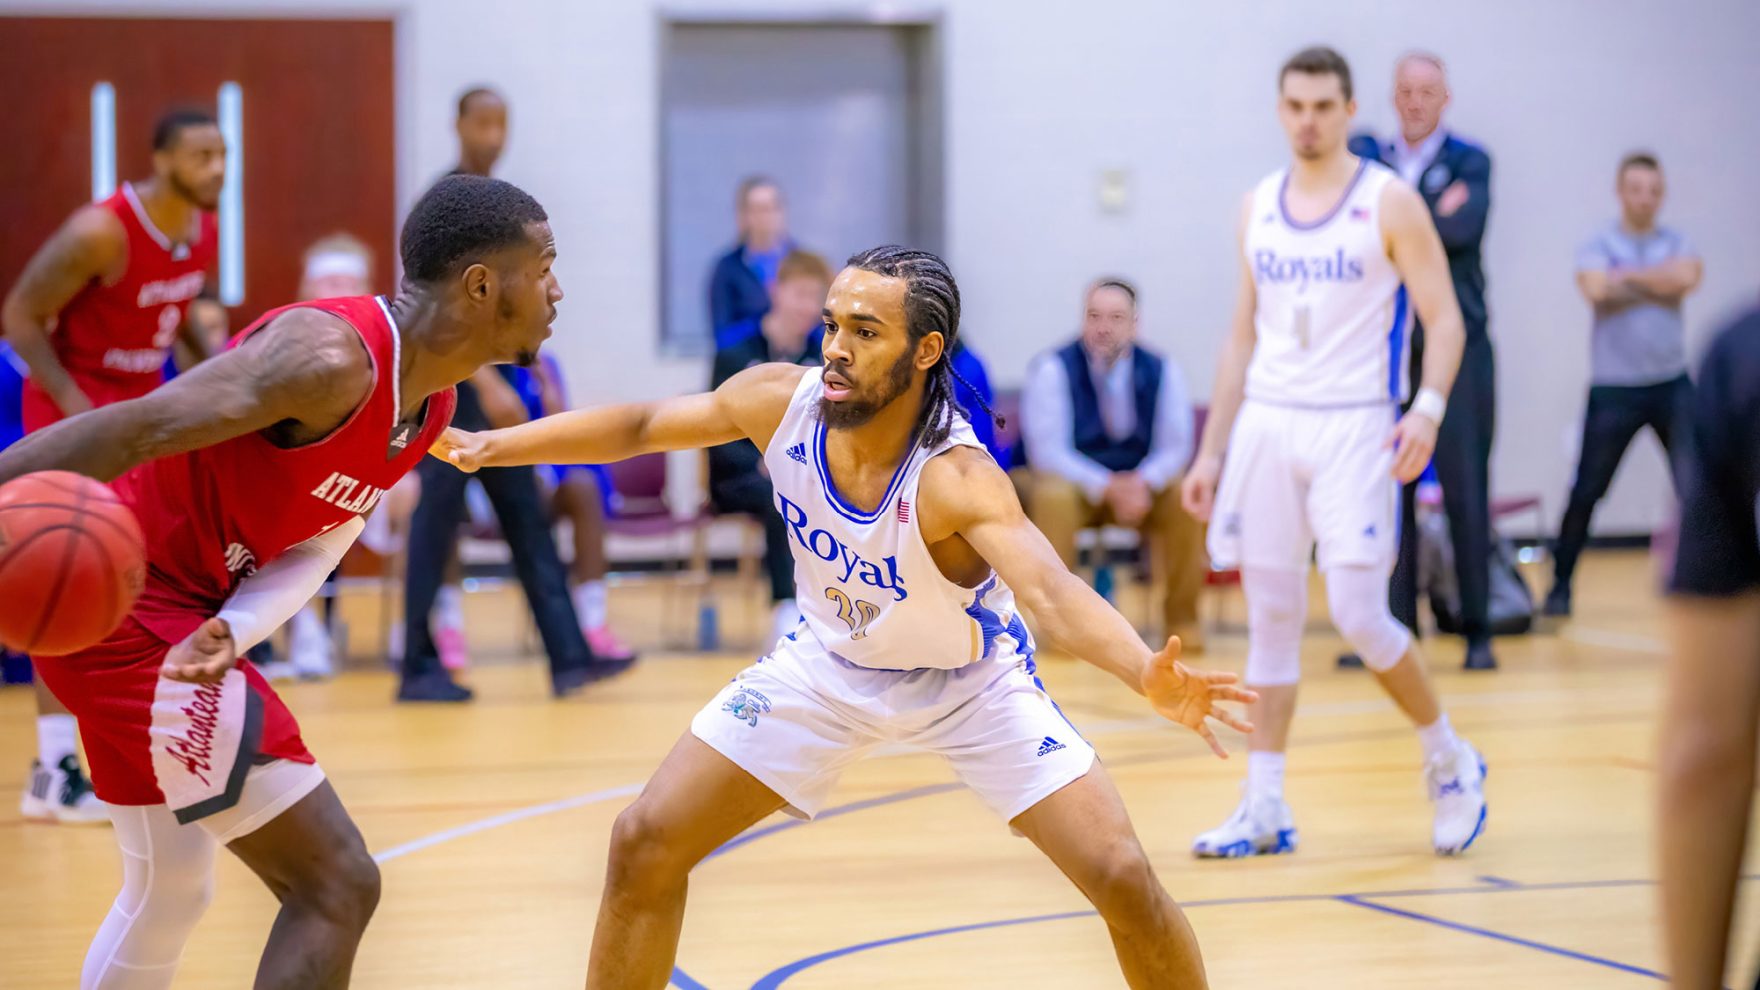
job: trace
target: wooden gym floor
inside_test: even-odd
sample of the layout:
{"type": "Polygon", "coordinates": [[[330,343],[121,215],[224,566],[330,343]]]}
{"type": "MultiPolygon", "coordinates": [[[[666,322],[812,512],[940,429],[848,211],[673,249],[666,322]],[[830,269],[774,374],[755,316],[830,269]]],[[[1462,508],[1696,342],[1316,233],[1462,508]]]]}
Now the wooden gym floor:
{"type": "MultiPolygon", "coordinates": [[[[1650,847],[1654,733],[1662,650],[1648,562],[1641,554],[1592,554],[1579,585],[1577,619],[1559,631],[1500,642],[1501,673],[1460,673],[1458,641],[1435,640],[1430,660],[1458,728],[1484,751],[1490,766],[1489,830],[1465,858],[1440,860],[1428,851],[1428,814],[1413,735],[1365,675],[1330,669],[1340,643],[1317,611],[1304,655],[1307,678],[1291,751],[1289,794],[1303,838],[1296,855],[1241,862],[1194,862],[1189,839],[1231,812],[1244,762],[1213,760],[1192,736],[1158,722],[1125,688],[1088,666],[1050,658],[1041,667],[1049,689],[1106,760],[1164,883],[1189,908],[1215,987],[1485,988],[1657,986],[1661,967],[1650,847]]],[[[701,705],[750,658],[751,646],[711,656],[655,653],[632,675],[562,703],[550,700],[538,664],[507,662],[528,648],[516,596],[504,590],[470,597],[473,637],[492,657],[470,674],[479,702],[449,709],[392,706],[390,674],[364,665],[332,682],[285,688],[310,742],[384,866],[384,899],[357,963],[357,988],[563,988],[581,985],[610,824],[701,705]]],[[[900,752],[872,759],[847,775],[829,812],[808,826],[778,816],[696,870],[675,983],[692,988],[1096,988],[1121,986],[1103,929],[1082,899],[1025,841],[1009,836],[934,758],[900,752]]],[[[74,987],[86,943],[113,896],[119,869],[107,830],[22,824],[13,804],[34,739],[28,690],[0,690],[0,987],[74,987]]],[[[179,987],[244,988],[274,911],[272,898],[238,862],[222,856],[216,900],[189,947],[179,987]]],[[[633,586],[612,595],[624,632],[645,645],[661,642],[661,593],[633,586]]],[[[1238,667],[1244,649],[1238,593],[1223,591],[1207,664],[1238,667]]],[[[1752,979],[1760,920],[1747,882],[1730,982],[1752,979]]],[[[755,643],[763,609],[724,591],[721,627],[733,642],[755,643]]],[[[371,647],[372,599],[345,601],[360,657],[371,647]]]]}

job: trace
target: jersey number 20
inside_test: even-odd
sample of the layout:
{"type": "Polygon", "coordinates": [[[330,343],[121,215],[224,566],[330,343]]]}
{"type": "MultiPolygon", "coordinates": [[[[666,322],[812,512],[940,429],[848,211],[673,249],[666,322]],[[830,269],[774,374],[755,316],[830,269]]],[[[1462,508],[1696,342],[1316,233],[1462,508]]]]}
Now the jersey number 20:
{"type": "Polygon", "coordinates": [[[880,609],[873,603],[861,600],[853,600],[839,588],[827,587],[824,595],[838,606],[839,619],[851,627],[851,639],[859,640],[865,638],[868,625],[879,615],[880,609]]]}

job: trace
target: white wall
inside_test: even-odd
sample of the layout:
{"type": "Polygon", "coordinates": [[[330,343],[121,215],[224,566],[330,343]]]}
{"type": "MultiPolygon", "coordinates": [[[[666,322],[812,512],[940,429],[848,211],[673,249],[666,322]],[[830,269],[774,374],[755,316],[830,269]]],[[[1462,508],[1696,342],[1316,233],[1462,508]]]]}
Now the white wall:
{"type": "MultiPolygon", "coordinates": [[[[1357,69],[1362,122],[1386,130],[1391,62],[1407,46],[1431,47],[1450,60],[1456,100],[1449,122],[1494,155],[1494,203],[1486,252],[1501,393],[1494,485],[1501,492],[1543,492],[1556,518],[1568,483],[1587,376],[1586,313],[1571,284],[1573,245],[1613,213],[1611,169],[1621,152],[1643,145],[1661,154],[1672,185],[1664,216],[1695,240],[1707,259],[1706,283],[1687,308],[1694,343],[1760,288],[1760,205],[1751,173],[1760,148],[1748,101],[1760,88],[1760,5],[1744,0],[1665,5],[1643,0],[1491,0],[1466,6],[1364,0],[1168,3],[1157,0],[916,0],[917,8],[943,14],[950,259],[964,289],[967,330],[1002,384],[1017,384],[1031,354],[1073,332],[1082,282],[1100,271],[1127,273],[1143,284],[1146,335],[1182,361],[1202,395],[1228,311],[1234,274],[1231,223],[1240,192],[1285,157],[1272,111],[1276,67],[1289,52],[1316,40],[1339,46],[1357,69]],[[1102,213],[1095,194],[1102,169],[1127,169],[1132,197],[1124,214],[1102,213]]],[[[330,1],[319,7],[290,0],[32,4],[0,0],[0,11],[198,13],[208,16],[395,15],[398,24],[399,196],[406,204],[453,159],[452,101],[464,86],[485,80],[508,94],[515,116],[502,175],[530,189],[550,209],[562,253],[558,269],[569,295],[555,345],[574,377],[576,395],[617,398],[665,394],[700,384],[703,364],[661,357],[658,348],[658,100],[660,16],[653,0],[330,1]]],[[[1660,456],[1646,449],[1624,470],[1598,521],[1601,532],[1644,531],[1662,515],[1668,491],[1660,456]]],[[[690,0],[665,9],[738,15],[870,10],[849,0],[690,0]]]]}

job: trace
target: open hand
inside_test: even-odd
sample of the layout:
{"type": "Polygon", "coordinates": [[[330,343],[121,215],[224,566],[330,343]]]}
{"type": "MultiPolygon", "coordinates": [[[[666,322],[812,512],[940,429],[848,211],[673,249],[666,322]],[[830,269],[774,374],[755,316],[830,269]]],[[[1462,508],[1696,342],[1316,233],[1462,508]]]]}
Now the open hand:
{"type": "Polygon", "coordinates": [[[186,683],[205,684],[218,683],[237,663],[237,650],[228,622],[217,617],[206,620],[198,629],[168,651],[161,673],[167,679],[186,683]]]}
{"type": "Polygon", "coordinates": [[[1218,459],[1201,455],[1190,467],[1180,485],[1180,496],[1182,505],[1188,513],[1201,522],[1209,522],[1213,513],[1215,496],[1222,466],[1218,459]]]}
{"type": "Polygon", "coordinates": [[[468,473],[473,473],[485,465],[487,453],[483,435],[448,427],[429,449],[430,455],[468,473]]]}
{"type": "Polygon", "coordinates": [[[1259,700],[1256,692],[1236,686],[1239,678],[1235,673],[1192,669],[1176,661],[1182,649],[1178,637],[1170,637],[1165,648],[1156,654],[1142,673],[1141,684],[1145,694],[1157,713],[1198,733],[1209,745],[1219,758],[1227,758],[1227,752],[1218,741],[1207,721],[1210,717],[1243,733],[1250,733],[1254,726],[1218,704],[1223,701],[1249,703],[1259,700]]]}
{"type": "Polygon", "coordinates": [[[1435,448],[1438,429],[1438,423],[1426,415],[1415,412],[1408,412],[1399,420],[1388,442],[1395,450],[1393,473],[1397,480],[1403,484],[1412,482],[1420,476],[1430,461],[1435,448]]]}

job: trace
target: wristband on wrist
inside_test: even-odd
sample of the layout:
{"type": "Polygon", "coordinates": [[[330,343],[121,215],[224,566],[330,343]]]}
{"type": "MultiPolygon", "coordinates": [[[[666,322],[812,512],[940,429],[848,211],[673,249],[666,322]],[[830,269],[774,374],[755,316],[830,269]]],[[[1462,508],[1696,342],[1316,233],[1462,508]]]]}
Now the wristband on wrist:
{"type": "Polygon", "coordinates": [[[1419,390],[1411,405],[1410,412],[1424,416],[1439,425],[1444,417],[1446,410],[1446,398],[1435,389],[1426,387],[1419,390]]]}

